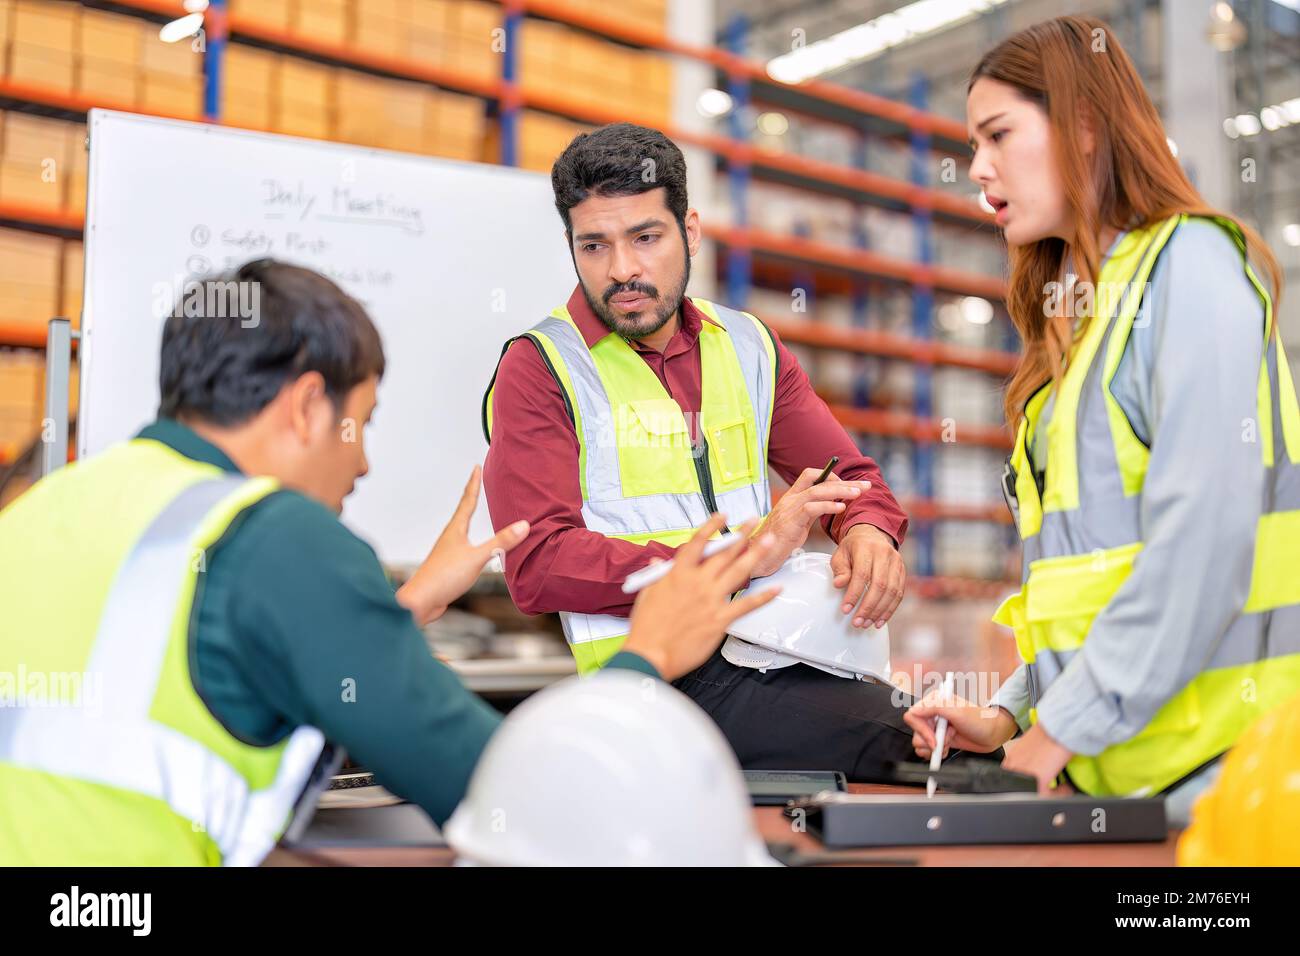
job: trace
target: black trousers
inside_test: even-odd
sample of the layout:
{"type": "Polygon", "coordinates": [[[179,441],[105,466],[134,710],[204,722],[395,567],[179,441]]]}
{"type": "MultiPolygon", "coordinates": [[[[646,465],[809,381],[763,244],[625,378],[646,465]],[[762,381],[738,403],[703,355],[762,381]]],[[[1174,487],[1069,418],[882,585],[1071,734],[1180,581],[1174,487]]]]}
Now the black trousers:
{"type": "MultiPolygon", "coordinates": [[[[736,666],[723,659],[720,650],[702,666],[672,683],[692,699],[717,723],[745,769],[790,770],[837,770],[857,782],[890,782],[893,762],[920,760],[911,746],[912,733],[901,717],[914,698],[888,685],[847,679],[801,664],[766,671],[736,666]]],[[[1002,749],[986,755],[952,751],[944,765],[971,759],[1002,760],[1002,749]]]]}

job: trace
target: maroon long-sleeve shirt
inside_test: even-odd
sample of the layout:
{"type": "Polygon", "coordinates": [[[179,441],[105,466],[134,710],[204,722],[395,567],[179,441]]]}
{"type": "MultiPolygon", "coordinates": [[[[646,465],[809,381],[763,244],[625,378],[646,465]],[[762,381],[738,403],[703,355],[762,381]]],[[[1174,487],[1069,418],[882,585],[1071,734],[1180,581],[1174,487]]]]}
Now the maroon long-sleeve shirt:
{"type": "MultiPolygon", "coordinates": [[[[578,471],[579,443],[560,390],[532,341],[517,341],[507,351],[498,369],[493,402],[493,436],[482,475],[492,521],[496,530],[522,518],[531,524],[529,536],[505,556],[506,579],[515,604],[527,614],[560,611],[628,616],[634,598],[620,588],[627,575],[646,566],[651,557],[670,557],[675,549],[658,543],[633,544],[585,528],[578,471]]],[[[823,519],[828,533],[835,542],[852,526],[866,522],[886,532],[901,545],[909,521],[871,458],[863,456],[814,390],[796,358],[776,339],[779,367],[769,441],[769,466],[789,484],[807,467],[821,468],[833,454],[841,457],[835,473],[844,480],[870,480],[873,486],[838,515],[823,519]]],[[[630,343],[682,409],[689,427],[698,420],[701,402],[701,364],[698,338],[702,322],[713,322],[686,298],[680,311],[680,326],[662,353],[634,341],[630,343]]],[[[566,305],[589,349],[609,332],[592,311],[578,286],[566,305]]]]}

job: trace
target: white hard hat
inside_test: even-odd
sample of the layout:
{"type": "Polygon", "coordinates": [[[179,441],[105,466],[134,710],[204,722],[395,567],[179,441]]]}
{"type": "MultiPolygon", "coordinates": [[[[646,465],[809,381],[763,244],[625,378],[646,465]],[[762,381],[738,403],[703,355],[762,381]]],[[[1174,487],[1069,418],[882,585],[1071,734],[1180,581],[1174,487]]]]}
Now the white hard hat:
{"type": "Polygon", "coordinates": [[[667,683],[628,671],[608,670],[585,679],[569,678],[532,696],[510,714],[488,744],[472,776],[466,796],[444,828],[444,836],[463,861],[485,865],[626,865],[717,866],[774,865],[755,829],[752,809],[737,759],[718,728],[697,705],[667,683]]]}
{"type": "Polygon", "coordinates": [[[771,602],[735,620],[726,630],[731,637],[723,647],[724,656],[734,664],[759,668],[782,667],[799,661],[844,677],[869,676],[890,684],[890,644],[887,626],[881,629],[852,627],[853,613],[840,613],[844,593],[834,586],[829,554],[799,551],[772,575],[754,581],[750,587],[761,590],[777,584],[783,589],[771,602]]]}

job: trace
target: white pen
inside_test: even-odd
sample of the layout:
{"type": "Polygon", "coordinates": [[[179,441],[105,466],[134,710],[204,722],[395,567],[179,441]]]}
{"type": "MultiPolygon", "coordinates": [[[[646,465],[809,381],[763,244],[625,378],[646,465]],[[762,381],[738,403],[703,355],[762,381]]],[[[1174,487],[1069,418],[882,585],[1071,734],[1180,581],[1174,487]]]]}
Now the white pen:
{"type": "MultiPolygon", "coordinates": [[[[670,572],[675,561],[671,559],[651,565],[628,576],[622,586],[623,593],[630,594],[635,593],[658,581],[670,572]]],[[[706,558],[718,553],[744,537],[739,532],[730,532],[710,541],[704,547],[702,557],[706,558]]]]}
{"type": "MultiPolygon", "coordinates": [[[[947,717],[939,716],[936,727],[936,746],[931,755],[929,767],[930,775],[927,781],[927,798],[932,798],[937,788],[937,783],[933,774],[937,772],[940,768],[948,727],[947,717]]],[[[947,672],[938,698],[943,701],[952,696],[954,672],[947,672]]]]}

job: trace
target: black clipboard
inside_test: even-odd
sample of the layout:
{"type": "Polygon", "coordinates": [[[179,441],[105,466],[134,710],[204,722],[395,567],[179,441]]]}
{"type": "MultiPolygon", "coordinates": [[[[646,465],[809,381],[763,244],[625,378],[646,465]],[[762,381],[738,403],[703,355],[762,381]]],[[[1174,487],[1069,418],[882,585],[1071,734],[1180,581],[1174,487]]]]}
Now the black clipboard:
{"type": "Polygon", "coordinates": [[[1163,842],[1169,835],[1163,798],[1100,798],[1081,795],[1052,798],[1020,793],[945,795],[929,798],[914,795],[825,793],[787,803],[786,815],[800,820],[829,847],[938,846],[944,845],[1163,842]]]}

